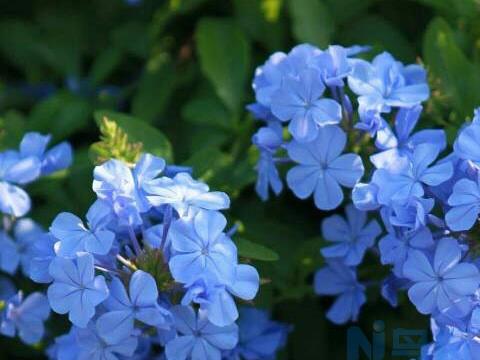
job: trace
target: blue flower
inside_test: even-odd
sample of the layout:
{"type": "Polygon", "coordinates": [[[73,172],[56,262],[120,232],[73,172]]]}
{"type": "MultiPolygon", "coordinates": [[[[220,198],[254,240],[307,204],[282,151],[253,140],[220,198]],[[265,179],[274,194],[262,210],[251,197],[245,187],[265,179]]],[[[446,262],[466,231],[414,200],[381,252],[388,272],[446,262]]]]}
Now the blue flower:
{"type": "Polygon", "coordinates": [[[63,142],[55,146],[47,151],[47,146],[51,139],[51,135],[44,135],[35,132],[31,132],[25,134],[20,144],[20,154],[22,158],[36,157],[39,161],[41,165],[41,175],[48,175],[54,172],[67,168],[71,165],[73,156],[72,153],[72,149],[69,143],[63,142]]]}
{"type": "Polygon", "coordinates": [[[281,88],[272,96],[272,113],[282,121],[291,121],[289,125],[289,130],[296,140],[302,142],[308,142],[314,140],[317,135],[319,127],[337,124],[341,121],[342,115],[341,106],[335,100],[322,98],[325,89],[320,72],[314,69],[308,69],[300,73],[298,77],[284,77],[281,88]]]}
{"type": "Polygon", "coordinates": [[[90,208],[86,216],[88,226],[86,227],[80,218],[70,213],[63,212],[56,216],[50,228],[50,232],[59,242],[56,250],[58,255],[64,257],[74,257],[76,253],[84,251],[100,255],[104,255],[108,253],[112,246],[116,235],[111,231],[104,228],[110,217],[110,208],[101,202],[97,201],[90,208]]]}
{"type": "Polygon", "coordinates": [[[434,244],[432,233],[428,227],[422,227],[416,231],[399,230],[395,231],[393,229],[379,241],[380,258],[383,265],[388,264],[393,265],[393,271],[396,276],[403,277],[403,270],[404,264],[407,259],[409,253],[413,250],[427,250],[432,248],[434,244]]]}
{"type": "Polygon", "coordinates": [[[126,226],[132,226],[141,224],[142,222],[137,204],[137,199],[138,195],[136,191],[136,185],[134,177],[130,168],[123,162],[118,160],[112,159],[99,166],[96,166],[94,170],[94,179],[92,187],[97,196],[97,198],[109,206],[118,218],[120,224],[126,226]]]}
{"type": "Polygon", "coordinates": [[[304,199],[314,193],[315,206],[322,210],[333,210],[343,201],[344,196],[340,185],[352,188],[363,175],[364,171],[361,159],[358,155],[351,153],[341,155],[346,143],[346,135],[338,126],[327,126],[319,129],[317,138],[312,142],[304,144],[294,140],[287,147],[290,158],[300,164],[292,168],[287,175],[287,183],[297,197],[304,199]]]}
{"type": "Polygon", "coordinates": [[[78,334],[78,328],[72,326],[70,330],[67,334],[60,336],[56,337],[53,344],[47,348],[47,353],[48,357],[52,360],[56,359],[61,360],[77,360],[78,358],[80,348],[77,340],[78,334]]]}
{"type": "Polygon", "coordinates": [[[453,174],[453,167],[450,162],[442,163],[432,166],[428,166],[438,157],[439,151],[437,147],[426,144],[422,144],[417,146],[413,152],[411,160],[404,166],[402,166],[395,171],[391,169],[377,169],[371,180],[380,188],[377,198],[380,204],[388,205],[395,201],[405,202],[412,197],[422,197],[424,193],[423,183],[430,186],[436,186],[449,179],[453,174]]]}
{"type": "Polygon", "coordinates": [[[240,310],[240,316],[238,321],[239,333],[239,341],[235,349],[224,354],[224,357],[229,360],[250,359],[248,360],[269,359],[274,359],[277,351],[285,346],[287,335],[293,329],[289,325],[270,320],[270,314],[266,311],[250,307],[242,307],[240,310]]]}
{"type": "Polygon", "coordinates": [[[415,231],[427,225],[428,221],[435,219],[430,213],[435,205],[435,201],[433,199],[429,199],[412,197],[405,201],[394,200],[389,207],[385,207],[381,210],[384,222],[388,222],[390,226],[403,227],[415,231]]]}
{"type": "Polygon", "coordinates": [[[379,111],[375,109],[367,109],[359,108],[359,121],[355,124],[355,128],[369,133],[372,138],[379,133],[379,131],[383,129],[388,126],[388,125],[381,115],[379,111]]]}
{"type": "Polygon", "coordinates": [[[412,302],[422,314],[429,314],[436,310],[443,311],[452,306],[464,296],[471,295],[477,290],[480,283],[480,274],[475,265],[461,261],[462,254],[461,249],[457,241],[452,238],[443,238],[438,243],[433,258],[433,262],[424,252],[417,250],[412,250],[409,254],[403,269],[404,276],[414,282],[414,285],[409,288],[408,295],[412,302]]]}
{"type": "Polygon", "coordinates": [[[397,277],[393,274],[390,274],[382,283],[381,290],[381,294],[384,299],[388,301],[389,304],[393,307],[397,307],[398,303],[397,294],[399,290],[407,288],[409,281],[406,279],[397,277]]]}
{"type": "Polygon", "coordinates": [[[480,125],[477,118],[477,121],[472,122],[472,123],[461,130],[454,144],[454,152],[457,157],[461,159],[467,160],[474,164],[477,168],[480,167],[480,151],[478,147],[480,140],[480,125]]]}
{"type": "Polygon", "coordinates": [[[12,282],[9,278],[2,276],[0,276],[0,301],[4,301],[9,299],[14,296],[17,290],[12,282]]]}
{"type": "Polygon", "coordinates": [[[29,277],[34,281],[38,283],[50,283],[53,279],[49,272],[49,268],[50,264],[56,256],[54,247],[57,240],[49,233],[44,233],[37,238],[32,247],[31,254],[30,266],[29,271],[29,277]]]}
{"type": "Polygon", "coordinates": [[[318,67],[322,72],[322,77],[326,85],[330,87],[344,87],[344,79],[351,73],[352,69],[351,63],[347,56],[352,55],[351,49],[336,45],[330,45],[328,49],[317,56],[318,60],[318,67]]]}
{"type": "Polygon", "coordinates": [[[237,251],[233,242],[226,235],[223,231],[227,222],[225,218],[221,213],[214,211],[201,211],[192,219],[179,220],[173,223],[169,232],[169,236],[174,253],[170,259],[169,264],[170,270],[174,279],[178,282],[185,283],[192,283],[201,276],[213,277],[217,281],[223,284],[233,284],[235,277],[235,273],[237,262],[237,251]]]}
{"type": "Polygon", "coordinates": [[[469,230],[475,223],[477,221],[480,210],[480,178],[478,178],[476,182],[468,179],[461,179],[454,185],[452,193],[448,199],[448,204],[452,208],[446,213],[445,218],[446,222],[449,228],[455,231],[469,230]]]}
{"type": "Polygon", "coordinates": [[[99,327],[100,323],[98,319],[96,323],[90,322],[86,328],[77,329],[77,342],[79,351],[78,358],[80,360],[99,359],[118,360],[122,359],[122,356],[129,358],[133,355],[137,347],[138,341],[137,337],[130,335],[120,339],[111,340],[105,337],[99,327]]]}
{"type": "Polygon", "coordinates": [[[221,351],[234,349],[238,341],[238,327],[234,324],[223,327],[219,327],[212,324],[208,321],[204,313],[200,310],[197,316],[191,307],[181,306],[176,306],[171,309],[175,319],[175,326],[178,333],[177,337],[166,344],[165,351],[168,360],[184,360],[188,359],[205,360],[221,360],[221,351]]]}
{"type": "Polygon", "coordinates": [[[10,274],[15,273],[19,265],[21,265],[23,273],[27,276],[29,275],[34,243],[36,242],[38,238],[43,236],[45,233],[42,228],[30,219],[21,219],[15,224],[14,231],[14,237],[15,241],[10,238],[6,233],[0,231],[0,246],[2,247],[2,251],[0,254],[0,269],[10,274]]]}
{"type": "Polygon", "coordinates": [[[352,61],[353,70],[348,79],[348,83],[352,91],[360,97],[358,99],[360,106],[372,107],[381,106],[383,112],[389,112],[391,107],[412,107],[426,100],[429,96],[429,89],[426,80],[426,74],[424,69],[418,65],[410,65],[405,67],[403,64],[397,61],[388,53],[384,52],[373,59],[372,63],[362,60],[356,60],[352,61]]]}
{"type": "Polygon", "coordinates": [[[268,199],[270,186],[277,196],[283,189],[283,184],[280,178],[275,162],[274,155],[283,143],[282,136],[282,127],[277,123],[273,123],[266,127],[262,127],[252,136],[252,141],[260,150],[260,156],[256,166],[256,168],[258,175],[255,189],[258,195],[265,201],[268,199]]]}
{"type": "Polygon", "coordinates": [[[217,326],[226,326],[232,324],[238,317],[238,313],[236,305],[230,293],[244,300],[253,300],[258,291],[260,279],[258,273],[255,268],[249,265],[239,264],[236,269],[235,282],[231,285],[226,285],[216,282],[210,278],[206,277],[202,277],[198,279],[193,283],[185,286],[187,290],[182,300],[182,305],[188,305],[192,302],[200,305],[200,309],[204,310],[209,321],[217,326]]]}
{"type": "MultiPolygon", "coordinates": [[[[421,359],[454,359],[456,358],[464,360],[477,360],[480,349],[480,341],[477,333],[460,329],[451,325],[442,326],[434,325],[440,327],[434,337],[435,342],[428,345],[423,350],[424,357],[421,359]]],[[[434,327],[432,324],[432,332],[434,327]]]]}
{"type": "Polygon", "coordinates": [[[44,334],[44,321],[50,316],[50,309],[46,296],[38,292],[33,293],[24,299],[21,291],[7,301],[5,305],[5,309],[0,314],[0,333],[6,336],[13,337],[17,331],[20,338],[24,343],[32,345],[39,342],[42,338],[44,334]]]}
{"type": "Polygon", "coordinates": [[[41,169],[41,165],[39,161],[36,157],[32,157],[22,158],[19,153],[12,151],[0,152],[0,212],[18,217],[24,216],[30,209],[31,201],[27,193],[17,185],[22,185],[30,183],[40,176],[41,169]]]}
{"type": "MultiPolygon", "coordinates": [[[[369,157],[376,168],[396,169],[408,159],[417,145],[424,144],[437,147],[441,152],[446,146],[446,140],[445,131],[438,129],[427,129],[419,131],[412,135],[412,132],[418,121],[422,110],[422,106],[418,105],[411,108],[403,108],[398,111],[395,118],[395,134],[386,122],[382,119],[371,121],[378,121],[375,146],[382,151],[369,157]]],[[[361,109],[359,114],[363,115],[361,109]]]]}
{"type": "Polygon", "coordinates": [[[346,208],[347,221],[339,215],[334,215],[325,219],[322,223],[322,235],[327,240],[336,244],[322,248],[321,252],[324,257],[329,258],[337,258],[348,266],[355,266],[361,263],[366,250],[374,245],[376,238],[380,235],[381,231],[380,226],[376,220],[372,220],[367,225],[367,217],[366,212],[360,211],[350,204],[346,208]]]}
{"type": "Polygon", "coordinates": [[[92,255],[88,253],[78,253],[75,260],[58,257],[53,260],[49,267],[49,271],[54,281],[49,287],[47,292],[50,305],[54,311],[60,314],[64,314],[69,313],[69,320],[75,325],[82,328],[86,327],[88,322],[95,314],[95,307],[104,301],[108,296],[108,289],[103,276],[95,276],[94,264],[94,260],[92,255]]]}
{"type": "MultiPolygon", "coordinates": [[[[166,164],[164,159],[154,156],[151,154],[143,154],[134,167],[133,172],[138,194],[137,199],[138,205],[140,212],[147,212],[151,208],[151,204],[147,199],[148,192],[144,189],[153,181],[165,170],[166,173],[166,164]]],[[[173,172],[171,166],[169,172],[173,172]]]]}
{"type": "Polygon", "coordinates": [[[149,274],[141,270],[137,270],[131,277],[129,283],[129,293],[128,295],[120,279],[116,277],[112,279],[109,288],[109,297],[103,304],[109,311],[98,318],[97,327],[105,339],[112,342],[128,337],[132,333],[134,326],[134,320],[137,320],[148,325],[158,327],[168,327],[171,322],[171,316],[169,312],[158,304],[158,290],[154,278],[149,274]]]}
{"type": "Polygon", "coordinates": [[[230,205],[230,200],[227,194],[215,191],[210,193],[208,185],[194,179],[187,173],[179,173],[172,179],[165,176],[150,182],[145,188],[148,193],[147,198],[150,203],[154,206],[169,205],[173,207],[181,216],[186,216],[192,211],[197,211],[198,209],[215,210],[227,209],[230,205]]]}
{"type": "Polygon", "coordinates": [[[327,318],[331,321],[337,324],[342,324],[351,320],[356,321],[358,317],[361,306],[366,302],[365,287],[357,281],[356,272],[351,268],[337,261],[330,261],[328,265],[316,272],[314,280],[314,285],[315,293],[321,295],[332,295],[337,297],[334,303],[327,313],[327,318]]]}

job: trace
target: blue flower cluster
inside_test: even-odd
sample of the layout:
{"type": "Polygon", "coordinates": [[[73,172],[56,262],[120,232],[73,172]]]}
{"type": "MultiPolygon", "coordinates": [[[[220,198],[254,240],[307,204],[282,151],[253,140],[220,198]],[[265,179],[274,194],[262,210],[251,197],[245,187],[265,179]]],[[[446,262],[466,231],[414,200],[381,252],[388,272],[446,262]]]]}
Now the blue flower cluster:
{"type": "MultiPolygon", "coordinates": [[[[29,218],[21,218],[29,212],[31,207],[31,200],[27,192],[21,187],[30,183],[42,176],[46,176],[70,166],[72,162],[72,148],[66,141],[46,150],[52,137],[33,132],[25,134],[21,142],[19,150],[8,150],[0,153],[0,212],[3,216],[3,221],[0,230],[0,270],[10,275],[15,274],[19,268],[26,277],[30,276],[36,267],[41,265],[34,261],[37,244],[44,241],[49,241],[50,237],[39,225],[29,218]]],[[[21,340],[27,344],[34,344],[40,341],[44,335],[44,321],[50,316],[50,308],[47,297],[39,292],[35,292],[25,297],[22,291],[17,291],[12,282],[6,277],[1,276],[0,281],[0,334],[13,338],[17,333],[21,340]]]]}
{"type": "Polygon", "coordinates": [[[365,289],[375,281],[360,281],[357,277],[357,268],[362,262],[367,251],[378,256],[381,264],[391,266],[391,273],[380,285],[382,296],[393,306],[397,305],[398,290],[407,290],[409,298],[421,314],[431,314],[434,343],[424,348],[423,359],[463,358],[476,359],[480,350],[480,274],[478,251],[472,232],[480,213],[480,110],[475,111],[473,121],[460,130],[451,153],[438,157],[448,148],[444,131],[435,129],[414,131],[422,111],[421,103],[430,97],[425,70],[419,65],[404,65],[387,53],[380,54],[371,61],[352,58],[362,47],[347,48],[332,46],[324,51],[309,45],[299,45],[286,54],[276,53],[262,66],[257,69],[253,85],[257,102],[249,107],[254,116],[266,123],[252,138],[259,151],[257,191],[264,200],[268,198],[270,188],[278,195],[283,186],[277,164],[294,162],[286,174],[287,185],[301,200],[313,194],[316,207],[322,210],[335,210],[344,200],[343,187],[352,188],[351,198],[353,203],[346,206],[346,218],[336,215],[325,218],[322,224],[323,239],[332,244],[320,249],[328,264],[315,274],[314,285],[316,294],[336,296],[335,301],[326,316],[338,325],[356,319],[366,299],[365,289]],[[365,169],[360,156],[352,153],[342,154],[348,140],[344,130],[362,155],[369,156],[370,181],[361,181],[365,169]],[[384,235],[378,220],[367,220],[368,211],[378,215],[387,231],[384,235]],[[373,153],[367,145],[368,138],[372,139],[376,149],[373,153]],[[288,122],[288,133],[283,131],[283,124],[288,122]]]}
{"type": "MultiPolygon", "coordinates": [[[[252,301],[259,290],[260,278],[254,266],[238,263],[237,249],[231,237],[236,230],[226,230],[227,220],[220,211],[229,208],[230,200],[226,193],[211,191],[207,185],[192,178],[187,167],[167,166],[164,159],[144,153],[135,165],[114,159],[95,167],[92,187],[97,197],[85,216],[85,221],[73,214],[64,212],[57,215],[47,233],[31,220],[4,217],[4,228],[0,235],[2,250],[0,254],[0,269],[13,275],[20,265],[23,273],[35,282],[49,285],[46,294],[35,292],[24,299],[21,291],[17,293],[7,278],[0,278],[0,333],[10,337],[17,334],[27,344],[36,344],[45,336],[44,322],[52,312],[67,315],[72,325],[68,334],[57,337],[47,351],[50,359],[141,359],[164,358],[169,360],[194,359],[259,359],[273,356],[284,343],[289,327],[270,321],[268,315],[260,310],[245,308],[241,323],[236,324],[239,314],[234,298],[252,301]],[[266,344],[259,340],[263,336],[269,340],[266,344]]],[[[30,205],[27,195],[18,185],[69,165],[71,161],[71,150],[68,144],[62,144],[48,151],[44,151],[49,138],[34,134],[27,134],[22,142],[20,152],[6,152],[2,154],[2,184],[11,197],[1,197],[4,215],[20,216],[26,213],[30,205]]]]}

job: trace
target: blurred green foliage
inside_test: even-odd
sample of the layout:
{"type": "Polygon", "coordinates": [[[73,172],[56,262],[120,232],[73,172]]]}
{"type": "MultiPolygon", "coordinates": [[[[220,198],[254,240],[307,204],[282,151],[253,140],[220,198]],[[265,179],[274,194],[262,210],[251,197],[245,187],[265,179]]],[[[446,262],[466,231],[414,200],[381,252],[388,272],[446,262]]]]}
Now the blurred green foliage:
{"type": "MultiPolygon", "coordinates": [[[[212,188],[228,192],[234,198],[229,217],[240,225],[237,240],[241,255],[260,267],[264,284],[256,304],[271,309],[276,319],[290,322],[296,327],[281,359],[346,358],[346,327],[336,327],[326,321],[324,315],[331,301],[314,297],[310,285],[313,271],[322,263],[318,250],[322,245],[318,225],[323,216],[310,201],[302,202],[287,194],[264,204],[253,193],[255,154],[249,140],[257,124],[245,111],[245,105],[253,100],[250,83],[256,66],[264,62],[272,51],[287,51],[297,43],[308,42],[323,47],[331,43],[373,45],[373,51],[368,56],[387,49],[403,62],[422,62],[428,69],[432,93],[420,127],[445,127],[451,140],[465,119],[480,102],[480,8],[477,0],[146,0],[132,6],[121,0],[83,1],[25,0],[20,2],[2,2],[0,24],[0,149],[16,146],[22,134],[28,130],[52,133],[55,141],[69,139],[76,149],[74,166],[69,170],[33,184],[28,189],[36,203],[31,215],[47,226],[59,211],[85,212],[93,198],[90,184],[94,163],[91,158],[108,156],[115,141],[124,141],[127,153],[137,144],[176,163],[193,166],[195,175],[208,182],[212,188]],[[101,143],[98,125],[105,116],[117,125],[113,134],[103,127],[101,143]]],[[[369,302],[362,313],[360,323],[367,335],[371,334],[373,320],[385,320],[387,334],[395,327],[425,328],[428,324],[403,297],[398,310],[391,309],[374,290],[369,293],[369,302]]],[[[38,352],[2,338],[0,359],[39,358],[38,352]]],[[[377,281],[383,276],[376,259],[367,258],[377,281]]]]}

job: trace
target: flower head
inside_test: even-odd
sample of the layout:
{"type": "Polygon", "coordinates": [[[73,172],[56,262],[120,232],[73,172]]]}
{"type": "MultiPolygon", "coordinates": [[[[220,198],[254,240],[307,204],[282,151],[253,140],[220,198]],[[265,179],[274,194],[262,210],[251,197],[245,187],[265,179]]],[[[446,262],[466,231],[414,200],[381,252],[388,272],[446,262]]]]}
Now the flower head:
{"type": "Polygon", "coordinates": [[[346,135],[338,126],[327,126],[319,129],[318,136],[312,143],[300,143],[294,140],[287,146],[288,154],[298,165],[289,170],[287,177],[287,183],[297,197],[302,199],[307,198],[313,193],[316,207],[323,210],[330,210],[336,208],[342,201],[344,196],[340,185],[352,188],[363,175],[364,169],[360,156],[352,153],[341,155],[346,143],[346,135]]]}
{"type": "Polygon", "coordinates": [[[436,310],[443,311],[451,307],[463,297],[471,295],[477,290],[480,283],[480,274],[475,265],[465,262],[461,262],[461,249],[457,241],[452,238],[443,238],[438,243],[433,257],[433,261],[423,252],[419,250],[412,250],[409,254],[403,269],[404,276],[414,282],[414,285],[409,288],[408,295],[410,299],[421,313],[426,314],[432,313],[436,310]]]}
{"type": "Polygon", "coordinates": [[[234,324],[222,327],[215,326],[208,321],[204,313],[200,310],[197,315],[191,307],[183,306],[176,306],[171,309],[175,319],[175,327],[178,333],[178,336],[166,344],[165,352],[168,359],[183,360],[189,359],[208,360],[221,360],[221,351],[234,349],[238,341],[238,327],[234,324]]]}
{"type": "Polygon", "coordinates": [[[105,279],[102,275],[95,276],[94,269],[94,260],[92,255],[88,253],[78,253],[75,260],[57,257],[53,260],[49,267],[49,271],[54,281],[49,287],[47,292],[50,305],[54,311],[60,314],[69,314],[69,320],[75,325],[82,328],[86,327],[88,322],[95,314],[95,307],[104,301],[108,296],[108,290],[105,279]]]}

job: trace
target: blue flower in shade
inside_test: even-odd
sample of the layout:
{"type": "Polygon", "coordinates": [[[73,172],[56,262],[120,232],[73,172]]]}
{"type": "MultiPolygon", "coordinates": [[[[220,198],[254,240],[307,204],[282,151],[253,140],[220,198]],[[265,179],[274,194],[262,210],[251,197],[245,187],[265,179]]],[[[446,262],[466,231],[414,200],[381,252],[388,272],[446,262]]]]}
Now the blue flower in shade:
{"type": "Polygon", "coordinates": [[[53,279],[49,272],[49,268],[50,264],[56,256],[54,247],[57,240],[50,233],[46,233],[39,236],[34,243],[31,252],[31,258],[29,272],[29,277],[34,281],[38,283],[50,283],[53,279]]]}
{"type": "Polygon", "coordinates": [[[373,137],[378,134],[380,130],[381,130],[388,125],[381,115],[379,111],[375,109],[369,109],[359,108],[359,121],[355,124],[355,128],[369,133],[371,137],[373,137]]]}
{"type": "Polygon", "coordinates": [[[97,322],[97,327],[103,335],[104,339],[114,342],[127,337],[132,333],[134,326],[134,319],[151,326],[166,328],[171,324],[171,316],[168,310],[161,307],[157,302],[158,296],[158,289],[154,278],[149,274],[141,270],[137,270],[130,279],[129,284],[129,292],[128,294],[120,279],[116,277],[112,279],[109,288],[109,297],[103,304],[109,311],[100,316],[97,322]]]}
{"type": "Polygon", "coordinates": [[[12,151],[0,152],[0,212],[6,214],[18,217],[24,216],[30,209],[31,201],[27,193],[17,185],[22,185],[27,184],[35,180],[40,176],[41,168],[41,162],[35,157],[22,158],[19,153],[12,151]]]}
{"type": "Polygon", "coordinates": [[[56,337],[53,344],[48,347],[46,352],[49,358],[53,360],[55,359],[62,360],[77,360],[78,358],[80,348],[77,340],[78,334],[78,328],[72,326],[70,330],[67,334],[60,336],[56,337]]]}
{"type": "Polygon", "coordinates": [[[184,360],[188,359],[205,360],[220,360],[222,351],[234,349],[238,341],[238,328],[236,324],[232,324],[224,327],[219,327],[212,324],[208,321],[204,312],[200,310],[197,316],[191,307],[183,306],[176,306],[171,309],[175,319],[175,326],[178,333],[178,336],[166,344],[165,351],[167,359],[172,360],[184,360]]]}
{"type": "Polygon", "coordinates": [[[435,204],[434,199],[429,199],[412,197],[406,201],[393,201],[390,205],[390,207],[385,207],[381,210],[384,221],[394,226],[406,228],[414,231],[426,226],[429,221],[434,219],[433,215],[430,214],[435,204]]]}
{"type": "Polygon", "coordinates": [[[451,307],[463,297],[474,294],[480,283],[480,274],[476,266],[470,263],[461,262],[462,253],[458,242],[452,238],[442,238],[438,243],[433,258],[433,262],[424,252],[417,250],[413,250],[409,253],[403,269],[403,275],[414,283],[410,288],[408,292],[408,296],[419,312],[423,314],[430,314],[436,310],[443,311],[451,307]]]}
{"type": "Polygon", "coordinates": [[[346,135],[338,126],[326,126],[319,129],[317,138],[312,142],[304,144],[294,140],[287,147],[288,153],[291,159],[300,164],[290,169],[287,175],[287,183],[297,197],[304,199],[314,193],[315,206],[322,210],[328,210],[335,209],[343,200],[344,196],[340,185],[352,188],[364,174],[364,168],[361,159],[358,155],[351,153],[341,155],[346,143],[346,135]]]}
{"type": "Polygon", "coordinates": [[[0,231],[0,246],[2,247],[2,251],[0,254],[0,269],[10,274],[15,273],[20,264],[23,272],[27,276],[29,275],[34,243],[45,234],[42,228],[30,219],[21,219],[15,224],[14,231],[14,237],[15,241],[10,238],[6,233],[0,231]]]}
{"type": "Polygon", "coordinates": [[[260,280],[259,275],[255,268],[249,265],[241,264],[237,266],[234,284],[226,286],[222,284],[214,282],[211,278],[205,277],[196,280],[193,284],[189,284],[185,286],[187,290],[182,300],[182,305],[188,305],[192,302],[199,304],[200,309],[204,310],[209,321],[215,325],[220,326],[226,326],[232,324],[238,317],[238,311],[234,300],[232,294],[244,300],[253,300],[258,291],[260,280]]]}
{"type": "Polygon", "coordinates": [[[412,107],[429,98],[429,89],[426,80],[426,74],[424,69],[418,65],[413,65],[405,66],[396,60],[388,53],[385,52],[376,56],[371,63],[364,60],[356,60],[352,61],[353,69],[347,80],[350,88],[355,94],[360,95],[358,99],[360,106],[373,107],[381,106],[383,112],[389,112],[391,107],[412,107]]]}
{"type": "Polygon", "coordinates": [[[464,330],[452,325],[437,325],[433,319],[432,322],[432,333],[435,329],[434,338],[435,342],[424,346],[422,350],[423,359],[427,360],[444,359],[454,359],[477,360],[480,349],[480,340],[478,336],[478,332],[464,330]]]}
{"type": "Polygon", "coordinates": [[[446,213],[445,218],[446,222],[449,228],[455,231],[469,230],[475,223],[477,221],[480,210],[480,178],[478,178],[476,182],[468,179],[461,179],[454,185],[452,193],[448,199],[448,204],[452,208],[446,213]]]}
{"type": "Polygon", "coordinates": [[[257,179],[255,189],[257,193],[263,201],[268,200],[269,196],[269,189],[271,188],[275,195],[280,194],[283,189],[283,185],[273,157],[270,153],[264,152],[262,151],[256,166],[257,175],[257,179]]]}
{"type": "Polygon", "coordinates": [[[249,360],[274,359],[277,351],[285,346],[287,335],[293,328],[286,324],[270,320],[270,314],[266,311],[250,307],[242,307],[240,310],[240,316],[238,321],[239,333],[239,340],[235,349],[224,354],[224,358],[231,360],[236,360],[245,359],[249,360]]]}
{"type": "Polygon", "coordinates": [[[101,321],[97,320],[96,323],[90,322],[86,328],[77,329],[77,342],[79,351],[77,355],[79,360],[87,360],[91,359],[100,360],[106,359],[111,360],[118,360],[124,357],[129,358],[134,354],[138,344],[138,338],[130,334],[124,338],[112,340],[106,338],[99,327],[101,321]]]}
{"type": "Polygon", "coordinates": [[[220,210],[229,208],[230,202],[228,195],[222,192],[210,192],[208,185],[202,182],[194,180],[188,173],[179,173],[172,179],[165,176],[150,182],[145,188],[148,193],[147,199],[153,206],[170,205],[182,216],[190,215],[190,211],[195,211],[199,209],[214,210],[220,210]]]}
{"type": "Polygon", "coordinates": [[[20,144],[20,154],[22,158],[36,157],[39,161],[41,165],[41,175],[48,175],[57,171],[67,168],[71,165],[73,156],[71,146],[68,142],[63,142],[55,146],[49,150],[46,149],[51,139],[51,135],[44,135],[34,132],[29,133],[25,134],[20,144]]]}
{"type": "Polygon", "coordinates": [[[472,122],[471,124],[462,129],[458,135],[456,140],[454,144],[454,152],[457,157],[461,159],[470,161],[474,165],[478,168],[480,165],[480,151],[478,145],[480,142],[480,123],[477,117],[477,121],[472,122]]]}
{"type": "Polygon", "coordinates": [[[399,290],[402,290],[408,287],[409,281],[403,278],[396,277],[394,274],[390,274],[382,283],[381,290],[381,294],[384,299],[393,307],[397,307],[398,303],[397,295],[399,290]]]}
{"type": "Polygon", "coordinates": [[[100,255],[104,255],[108,253],[112,247],[115,236],[113,232],[105,228],[110,218],[110,208],[101,202],[96,201],[90,208],[86,216],[88,225],[86,227],[80,218],[70,213],[63,212],[56,216],[50,228],[50,232],[59,242],[56,250],[58,255],[64,257],[74,257],[76,253],[84,251],[100,255]]]}
{"type": "Polygon", "coordinates": [[[34,254],[34,247],[37,241],[41,238],[46,234],[44,230],[37,224],[33,220],[26,218],[17,221],[14,228],[14,234],[16,249],[18,255],[20,260],[20,264],[24,275],[28,276],[30,272],[31,266],[32,258],[34,254]]]}
{"type": "Polygon", "coordinates": [[[235,279],[235,273],[237,262],[237,252],[236,247],[223,231],[227,222],[225,218],[221,213],[214,211],[201,211],[192,219],[179,220],[173,223],[169,232],[169,236],[174,253],[170,259],[169,264],[170,270],[174,279],[181,283],[187,284],[192,283],[201,276],[211,277],[217,281],[224,284],[232,284],[235,279]]]}
{"type": "Polygon", "coordinates": [[[337,298],[332,306],[327,313],[327,318],[334,323],[341,324],[348,322],[350,320],[356,321],[358,317],[361,306],[366,302],[365,287],[358,282],[355,270],[337,261],[330,261],[326,266],[316,272],[314,280],[314,288],[317,295],[328,295],[337,296],[337,298]]]}
{"type": "Polygon", "coordinates": [[[0,301],[5,301],[9,299],[14,296],[17,290],[12,282],[9,278],[2,276],[0,276],[0,301]]]}
{"type": "Polygon", "coordinates": [[[0,333],[6,336],[14,337],[16,332],[24,343],[31,345],[39,342],[42,338],[44,334],[44,321],[50,316],[50,308],[47,299],[43,294],[36,292],[31,294],[24,299],[21,291],[6,302],[4,310],[0,314],[0,333]]]}
{"type": "MultiPolygon", "coordinates": [[[[427,129],[419,131],[412,135],[412,132],[418,121],[422,110],[422,106],[418,105],[411,108],[404,108],[399,110],[395,118],[395,133],[383,119],[377,120],[373,119],[377,129],[375,145],[381,152],[371,156],[370,159],[377,168],[385,168],[393,170],[408,160],[416,146],[423,144],[428,144],[437,147],[441,152],[446,146],[446,140],[445,131],[438,129],[427,129]]],[[[359,110],[361,116],[363,111],[359,110]]]]}
{"type": "Polygon", "coordinates": [[[322,255],[327,258],[337,258],[348,266],[355,266],[361,263],[367,249],[373,246],[377,237],[381,234],[381,230],[380,226],[376,220],[372,220],[367,225],[367,212],[359,211],[351,204],[346,207],[347,222],[342,216],[334,215],[325,219],[322,223],[322,235],[328,241],[336,243],[321,250],[322,255]]]}
{"type": "Polygon", "coordinates": [[[18,253],[16,244],[4,231],[0,231],[0,246],[2,250],[0,253],[0,268],[1,270],[10,274],[14,274],[16,271],[20,262],[20,257],[18,253]]]}
{"type": "Polygon", "coordinates": [[[399,277],[403,277],[403,270],[404,264],[407,259],[409,253],[413,250],[427,250],[433,248],[434,242],[432,234],[428,227],[422,227],[416,231],[399,230],[395,231],[393,229],[379,241],[380,258],[383,265],[389,264],[393,266],[393,273],[399,277]]]}
{"type": "Polygon", "coordinates": [[[277,196],[283,190],[283,184],[280,178],[275,162],[274,155],[283,144],[282,135],[282,128],[280,124],[276,123],[272,123],[267,127],[260,128],[252,137],[252,141],[260,150],[260,156],[256,166],[256,168],[258,175],[255,189],[257,193],[264,201],[268,200],[269,194],[269,189],[270,187],[277,196]]]}
{"type": "Polygon", "coordinates": [[[450,162],[442,163],[431,166],[429,165],[438,157],[439,151],[437,147],[426,144],[416,146],[411,159],[408,163],[395,171],[384,169],[377,169],[371,180],[380,188],[377,198],[380,204],[388,205],[395,201],[404,202],[413,197],[421,198],[424,194],[424,189],[423,184],[431,186],[436,186],[449,179],[453,174],[453,167],[450,162]]]}
{"type": "Polygon", "coordinates": [[[298,77],[285,77],[279,90],[273,94],[272,101],[272,113],[282,121],[291,121],[289,125],[289,130],[296,140],[302,142],[308,142],[314,140],[317,135],[319,127],[337,124],[341,121],[342,115],[341,105],[331,99],[322,98],[325,89],[320,72],[314,69],[308,69],[300,73],[298,77]]]}
{"type": "Polygon", "coordinates": [[[49,271],[54,281],[49,287],[47,292],[50,305],[53,310],[60,314],[64,314],[69,313],[69,320],[75,325],[82,328],[86,327],[88,322],[92,319],[95,314],[95,307],[104,301],[108,296],[108,289],[104,277],[100,275],[95,277],[94,263],[94,259],[92,255],[88,253],[78,253],[75,260],[58,257],[53,260],[49,267],[49,271]]]}

